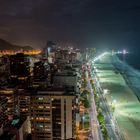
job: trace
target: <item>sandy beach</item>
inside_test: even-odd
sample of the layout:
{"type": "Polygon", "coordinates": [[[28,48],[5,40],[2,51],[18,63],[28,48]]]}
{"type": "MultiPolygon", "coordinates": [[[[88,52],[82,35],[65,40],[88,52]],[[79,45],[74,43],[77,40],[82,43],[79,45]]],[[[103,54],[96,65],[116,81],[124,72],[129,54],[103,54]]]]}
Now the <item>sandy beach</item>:
{"type": "Polygon", "coordinates": [[[95,65],[97,69],[97,73],[96,71],[101,86],[103,90],[107,89],[108,93],[104,95],[107,100],[109,107],[115,109],[112,111],[114,118],[116,120],[121,133],[125,140],[140,140],[140,111],[139,92],[139,84],[140,82],[138,82],[139,78],[139,72],[135,71],[133,68],[126,64],[125,64],[115,57],[111,55],[111,53],[104,56],[98,61],[95,64],[95,65]]]}

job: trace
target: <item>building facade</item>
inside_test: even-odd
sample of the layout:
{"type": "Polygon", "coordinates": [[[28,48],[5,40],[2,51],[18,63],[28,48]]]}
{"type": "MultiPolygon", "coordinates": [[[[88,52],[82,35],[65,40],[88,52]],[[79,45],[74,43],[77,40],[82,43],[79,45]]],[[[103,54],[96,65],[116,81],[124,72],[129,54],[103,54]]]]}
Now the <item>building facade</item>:
{"type": "Polygon", "coordinates": [[[7,113],[7,98],[4,96],[0,96],[0,136],[3,132],[3,127],[7,122],[8,118],[7,113]]]}
{"type": "Polygon", "coordinates": [[[69,93],[63,90],[56,90],[52,89],[54,90],[42,90],[38,91],[36,95],[32,95],[31,98],[31,123],[32,139],[35,140],[64,140],[72,138],[75,136],[75,111],[75,96],[73,92],[69,92],[69,93]]]}
{"type": "Polygon", "coordinates": [[[25,85],[24,86],[29,84],[30,77],[31,73],[30,62],[29,56],[22,54],[24,53],[18,53],[20,54],[12,55],[10,57],[10,73],[11,83],[15,85],[23,85],[21,86],[25,85]]]}
{"type": "Polygon", "coordinates": [[[6,109],[5,107],[6,111],[6,115],[8,116],[8,119],[12,119],[13,116],[17,114],[18,114],[19,99],[18,100],[17,89],[15,88],[9,88],[11,87],[7,88],[9,87],[0,89],[0,96],[5,96],[7,100],[6,109]]]}

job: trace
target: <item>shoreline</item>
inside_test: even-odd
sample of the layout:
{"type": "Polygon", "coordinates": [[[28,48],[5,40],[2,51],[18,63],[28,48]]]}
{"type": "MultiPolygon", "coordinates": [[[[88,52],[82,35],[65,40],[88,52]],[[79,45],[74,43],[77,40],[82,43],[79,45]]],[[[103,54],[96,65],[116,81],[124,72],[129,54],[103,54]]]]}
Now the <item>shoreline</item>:
{"type": "Polygon", "coordinates": [[[139,101],[140,103],[140,85],[138,85],[139,82],[140,84],[140,71],[139,71],[128,64],[124,62],[121,60],[119,60],[121,59],[117,56],[114,57],[118,57],[114,59],[118,61],[116,62],[111,63],[114,65],[114,66],[120,73],[123,77],[127,84],[134,93],[139,101]],[[137,82],[137,85],[136,83],[137,82]]]}
{"type": "Polygon", "coordinates": [[[99,63],[96,63],[95,65],[97,69],[97,76],[99,77],[99,81],[102,89],[106,89],[109,91],[108,94],[104,95],[107,100],[108,105],[109,105],[111,109],[112,107],[115,108],[113,112],[112,110],[113,115],[117,121],[120,131],[126,140],[139,140],[140,136],[140,117],[139,119],[140,113],[140,103],[136,95],[132,89],[128,84],[125,79],[123,75],[125,69],[125,73],[127,70],[127,76],[129,73],[129,76],[133,77],[133,76],[138,73],[131,67],[123,64],[119,59],[115,57],[113,62],[112,63],[112,55],[110,54],[108,54],[102,58],[99,63]],[[114,61],[116,66],[117,64],[117,70],[113,63],[114,61]]]}

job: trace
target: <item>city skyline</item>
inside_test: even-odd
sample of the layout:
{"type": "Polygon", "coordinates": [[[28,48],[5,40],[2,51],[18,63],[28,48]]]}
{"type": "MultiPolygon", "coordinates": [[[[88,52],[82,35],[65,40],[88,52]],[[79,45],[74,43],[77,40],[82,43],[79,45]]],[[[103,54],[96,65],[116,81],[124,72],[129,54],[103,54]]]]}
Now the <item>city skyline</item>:
{"type": "Polygon", "coordinates": [[[58,0],[0,0],[0,140],[140,140],[140,66],[139,62],[140,42],[139,38],[140,34],[140,1],[136,0],[58,0]]]}

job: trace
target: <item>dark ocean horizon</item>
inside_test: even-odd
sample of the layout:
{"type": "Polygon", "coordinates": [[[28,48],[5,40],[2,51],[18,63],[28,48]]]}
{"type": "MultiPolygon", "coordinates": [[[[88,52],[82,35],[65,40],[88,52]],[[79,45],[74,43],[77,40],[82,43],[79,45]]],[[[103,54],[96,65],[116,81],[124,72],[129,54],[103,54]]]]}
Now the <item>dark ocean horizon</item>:
{"type": "Polygon", "coordinates": [[[139,50],[135,51],[137,50],[128,53],[127,55],[126,53],[124,58],[123,54],[119,54],[118,57],[121,58],[119,59],[123,61],[135,69],[140,71],[140,52],[139,54],[140,50],[139,52],[140,48],[139,50]]]}

